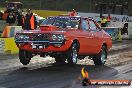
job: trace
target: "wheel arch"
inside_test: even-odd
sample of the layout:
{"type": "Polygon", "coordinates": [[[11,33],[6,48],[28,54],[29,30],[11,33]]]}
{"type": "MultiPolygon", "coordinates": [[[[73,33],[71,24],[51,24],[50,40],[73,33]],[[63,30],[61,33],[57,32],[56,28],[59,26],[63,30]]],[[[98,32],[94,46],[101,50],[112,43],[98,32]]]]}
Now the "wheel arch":
{"type": "Polygon", "coordinates": [[[104,42],[102,45],[103,46],[105,46],[107,50],[107,43],[104,42]]]}

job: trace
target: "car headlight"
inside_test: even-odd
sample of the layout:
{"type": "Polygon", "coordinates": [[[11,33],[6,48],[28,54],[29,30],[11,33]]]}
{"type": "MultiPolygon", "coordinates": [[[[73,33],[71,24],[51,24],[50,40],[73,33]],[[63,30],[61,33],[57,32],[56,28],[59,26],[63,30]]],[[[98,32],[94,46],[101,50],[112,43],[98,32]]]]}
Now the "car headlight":
{"type": "Polygon", "coordinates": [[[27,35],[22,34],[18,34],[15,36],[15,40],[18,41],[28,41],[29,40],[29,36],[27,35]]]}
{"type": "Polygon", "coordinates": [[[62,35],[58,35],[58,41],[63,41],[64,39],[64,35],[60,34],[62,35]]]}
{"type": "Polygon", "coordinates": [[[52,35],[52,39],[53,41],[57,40],[57,35],[52,35]]]}
{"type": "Polygon", "coordinates": [[[52,40],[55,41],[63,41],[64,39],[64,35],[62,34],[56,34],[52,35],[52,40]]]}

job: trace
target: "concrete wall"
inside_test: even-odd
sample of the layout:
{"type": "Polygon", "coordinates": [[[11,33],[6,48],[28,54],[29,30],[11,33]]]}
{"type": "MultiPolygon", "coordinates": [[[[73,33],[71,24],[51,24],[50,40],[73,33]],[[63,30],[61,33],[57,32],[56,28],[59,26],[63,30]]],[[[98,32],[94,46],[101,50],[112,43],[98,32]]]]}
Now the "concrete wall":
{"type": "MultiPolygon", "coordinates": [[[[128,23],[128,35],[125,36],[128,37],[132,39],[132,17],[127,15],[119,15],[111,14],[111,19],[112,17],[109,27],[116,27],[123,28],[124,24],[124,23],[128,23]]],[[[78,14],[79,16],[88,17],[92,17],[94,20],[99,21],[100,21],[100,14],[96,13],[83,13],[79,12],[78,14]]],[[[108,16],[108,14],[103,14],[103,16],[108,16]]]]}
{"type": "MultiPolygon", "coordinates": [[[[132,22],[132,17],[131,17],[127,15],[119,15],[111,14],[112,19],[111,20],[111,21],[118,22],[132,22]]],[[[100,19],[100,14],[96,13],[83,13],[79,12],[78,15],[81,16],[87,17],[91,17],[97,21],[101,20],[100,19]]],[[[103,16],[108,16],[108,14],[103,14],[103,16]]]]}

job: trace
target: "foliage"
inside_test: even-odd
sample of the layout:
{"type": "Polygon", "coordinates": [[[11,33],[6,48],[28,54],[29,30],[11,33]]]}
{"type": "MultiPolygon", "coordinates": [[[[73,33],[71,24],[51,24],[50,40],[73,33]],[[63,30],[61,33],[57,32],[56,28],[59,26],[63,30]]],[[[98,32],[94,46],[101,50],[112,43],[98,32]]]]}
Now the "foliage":
{"type": "MultiPolygon", "coordinates": [[[[130,15],[131,12],[132,14],[131,10],[132,8],[132,0],[1,0],[2,6],[6,6],[4,5],[5,3],[5,1],[20,1],[24,3],[24,8],[38,9],[45,10],[49,10],[64,11],[71,11],[73,8],[80,12],[95,12],[95,4],[100,2],[104,3],[108,4],[107,5],[111,3],[115,3],[119,5],[122,5],[126,2],[128,2],[129,10],[131,11],[128,11],[130,15]]],[[[118,13],[120,13],[119,11],[118,13]]]]}

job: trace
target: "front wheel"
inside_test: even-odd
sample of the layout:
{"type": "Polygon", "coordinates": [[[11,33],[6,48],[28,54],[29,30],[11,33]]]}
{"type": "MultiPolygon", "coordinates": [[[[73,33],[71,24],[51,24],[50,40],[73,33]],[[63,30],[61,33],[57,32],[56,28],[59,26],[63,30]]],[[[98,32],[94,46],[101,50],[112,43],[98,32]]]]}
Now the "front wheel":
{"type": "Polygon", "coordinates": [[[101,50],[97,55],[93,56],[93,60],[95,65],[104,65],[106,61],[107,57],[107,50],[106,46],[102,46],[101,50]]]}
{"type": "Polygon", "coordinates": [[[68,57],[67,58],[68,64],[73,65],[77,63],[78,57],[78,49],[76,48],[78,48],[76,43],[73,43],[71,47],[68,52],[68,56],[67,54],[68,57]]]}
{"type": "Polygon", "coordinates": [[[24,65],[30,64],[29,63],[32,57],[32,53],[27,51],[21,50],[19,50],[19,56],[20,62],[24,65]]]}

